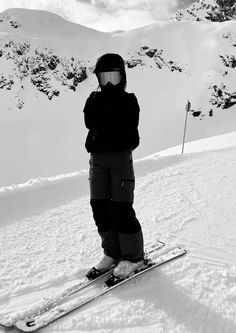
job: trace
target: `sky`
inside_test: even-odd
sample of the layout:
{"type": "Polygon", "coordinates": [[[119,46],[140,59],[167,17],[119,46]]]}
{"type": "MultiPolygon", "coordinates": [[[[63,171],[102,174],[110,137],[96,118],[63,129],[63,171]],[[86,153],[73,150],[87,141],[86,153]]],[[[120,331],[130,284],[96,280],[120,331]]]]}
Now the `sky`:
{"type": "Polygon", "coordinates": [[[159,21],[168,20],[174,15],[177,10],[185,8],[198,0],[191,0],[0,0],[0,12],[1,12],[9,8],[25,8],[43,10],[47,10],[55,13],[70,21],[98,30],[102,31],[129,30],[151,24],[159,21]]]}

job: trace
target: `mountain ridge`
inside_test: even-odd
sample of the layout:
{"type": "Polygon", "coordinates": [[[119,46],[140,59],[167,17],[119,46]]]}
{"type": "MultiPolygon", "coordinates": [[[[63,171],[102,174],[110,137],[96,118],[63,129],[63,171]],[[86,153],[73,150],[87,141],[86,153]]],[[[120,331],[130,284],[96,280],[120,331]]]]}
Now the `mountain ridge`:
{"type": "MultiPolygon", "coordinates": [[[[227,1],[221,0],[199,0],[195,2],[187,8],[185,9],[178,10],[171,20],[182,21],[186,20],[189,21],[206,21],[221,22],[229,20],[236,20],[236,6],[235,1],[231,1],[231,4],[235,3],[231,7],[229,4],[227,9],[227,1]]],[[[230,0],[228,1],[230,4],[230,0]]]]}
{"type": "MultiPolygon", "coordinates": [[[[82,33],[89,32],[102,35],[106,33],[75,23],[63,18],[59,15],[46,10],[41,10],[22,8],[10,8],[0,13],[0,28],[2,32],[2,24],[5,23],[5,28],[12,32],[12,28],[17,29],[14,31],[20,30],[24,30],[24,28],[28,28],[27,33],[33,33],[38,32],[41,36],[44,30],[42,24],[47,24],[46,32],[49,33],[51,28],[52,32],[57,32],[58,27],[61,26],[66,29],[64,31],[66,34],[71,33],[75,33],[75,31],[82,32],[82,33]],[[40,27],[40,29],[36,28],[40,27]]],[[[63,29],[60,29],[60,33],[62,33],[63,29]]]]}

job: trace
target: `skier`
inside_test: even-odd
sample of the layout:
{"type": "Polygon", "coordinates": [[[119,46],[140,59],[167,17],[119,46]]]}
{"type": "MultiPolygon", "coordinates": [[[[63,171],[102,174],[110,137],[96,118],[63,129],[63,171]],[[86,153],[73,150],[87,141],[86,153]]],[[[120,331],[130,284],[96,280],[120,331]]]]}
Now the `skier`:
{"type": "Polygon", "coordinates": [[[133,166],[132,152],[139,144],[138,124],[139,120],[139,106],[135,94],[125,92],[127,82],[124,61],[120,55],[112,53],[106,53],[97,60],[94,72],[97,77],[101,91],[92,92],[85,103],[84,112],[85,125],[89,130],[86,140],[85,146],[90,155],[90,168],[89,172],[90,188],[90,202],[95,222],[102,242],[103,254],[101,259],[86,275],[88,279],[92,280],[108,271],[111,267],[116,266],[113,272],[114,276],[121,278],[125,278],[131,275],[137,270],[144,266],[144,249],[142,229],[133,208],[135,178],[133,166]]]}

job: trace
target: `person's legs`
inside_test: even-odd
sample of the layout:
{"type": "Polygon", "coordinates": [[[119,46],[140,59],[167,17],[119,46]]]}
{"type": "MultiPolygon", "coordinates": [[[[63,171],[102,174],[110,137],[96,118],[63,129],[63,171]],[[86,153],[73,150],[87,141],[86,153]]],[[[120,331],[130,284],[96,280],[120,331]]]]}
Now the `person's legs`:
{"type": "Polygon", "coordinates": [[[143,259],[144,255],[144,251],[143,236],[140,224],[136,217],[135,212],[132,206],[132,203],[121,202],[111,201],[112,210],[112,214],[113,222],[115,226],[117,233],[121,255],[121,260],[128,260],[133,262],[137,262],[143,259]]]}
{"type": "Polygon", "coordinates": [[[121,260],[128,260],[132,262],[138,262],[144,259],[144,249],[142,229],[134,211],[133,206],[134,192],[135,182],[132,157],[131,152],[127,150],[119,153],[115,153],[111,154],[111,170],[110,174],[111,180],[111,211],[113,224],[118,236],[121,258],[121,260]]]}
{"type": "Polygon", "coordinates": [[[117,234],[114,230],[111,217],[110,196],[110,187],[109,170],[106,164],[106,158],[105,154],[91,154],[90,163],[90,169],[89,173],[90,179],[90,202],[92,209],[93,215],[102,243],[102,247],[104,250],[104,254],[112,258],[117,259],[120,257],[120,251],[118,239],[117,234]]]}

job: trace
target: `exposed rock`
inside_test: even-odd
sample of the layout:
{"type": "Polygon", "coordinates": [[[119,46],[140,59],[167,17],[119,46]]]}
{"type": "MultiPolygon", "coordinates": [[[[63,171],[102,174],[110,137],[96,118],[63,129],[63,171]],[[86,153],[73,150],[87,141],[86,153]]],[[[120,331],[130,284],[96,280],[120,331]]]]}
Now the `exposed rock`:
{"type": "Polygon", "coordinates": [[[187,8],[182,10],[177,11],[172,20],[182,21],[186,20],[187,21],[206,21],[221,22],[231,20],[236,20],[236,5],[235,0],[199,0],[187,8]]]}
{"type": "MultiPolygon", "coordinates": [[[[10,40],[1,46],[0,53],[0,57],[3,57],[13,65],[14,75],[14,79],[9,79],[3,75],[0,76],[0,89],[11,90],[15,83],[22,87],[24,86],[19,84],[25,80],[25,79],[30,78],[30,82],[36,87],[38,91],[45,94],[48,98],[50,100],[55,97],[59,96],[63,89],[68,88],[66,89],[75,91],[79,83],[84,81],[87,77],[85,64],[83,60],[73,58],[61,57],[57,56],[53,50],[46,48],[34,48],[28,43],[22,43],[16,42],[10,40]],[[58,82],[61,88],[58,88],[58,82]]],[[[19,91],[15,97],[17,100],[16,105],[19,110],[24,106],[24,101],[19,96],[20,92],[19,91]]]]}
{"type": "Polygon", "coordinates": [[[186,71],[186,65],[181,65],[176,62],[172,60],[165,60],[163,55],[163,51],[162,49],[158,50],[157,48],[153,48],[148,46],[144,46],[139,49],[140,50],[134,51],[129,51],[125,63],[126,64],[128,68],[133,68],[137,66],[139,66],[143,67],[143,66],[161,69],[165,67],[169,69],[173,72],[173,71],[177,71],[181,72],[186,71]]]}

